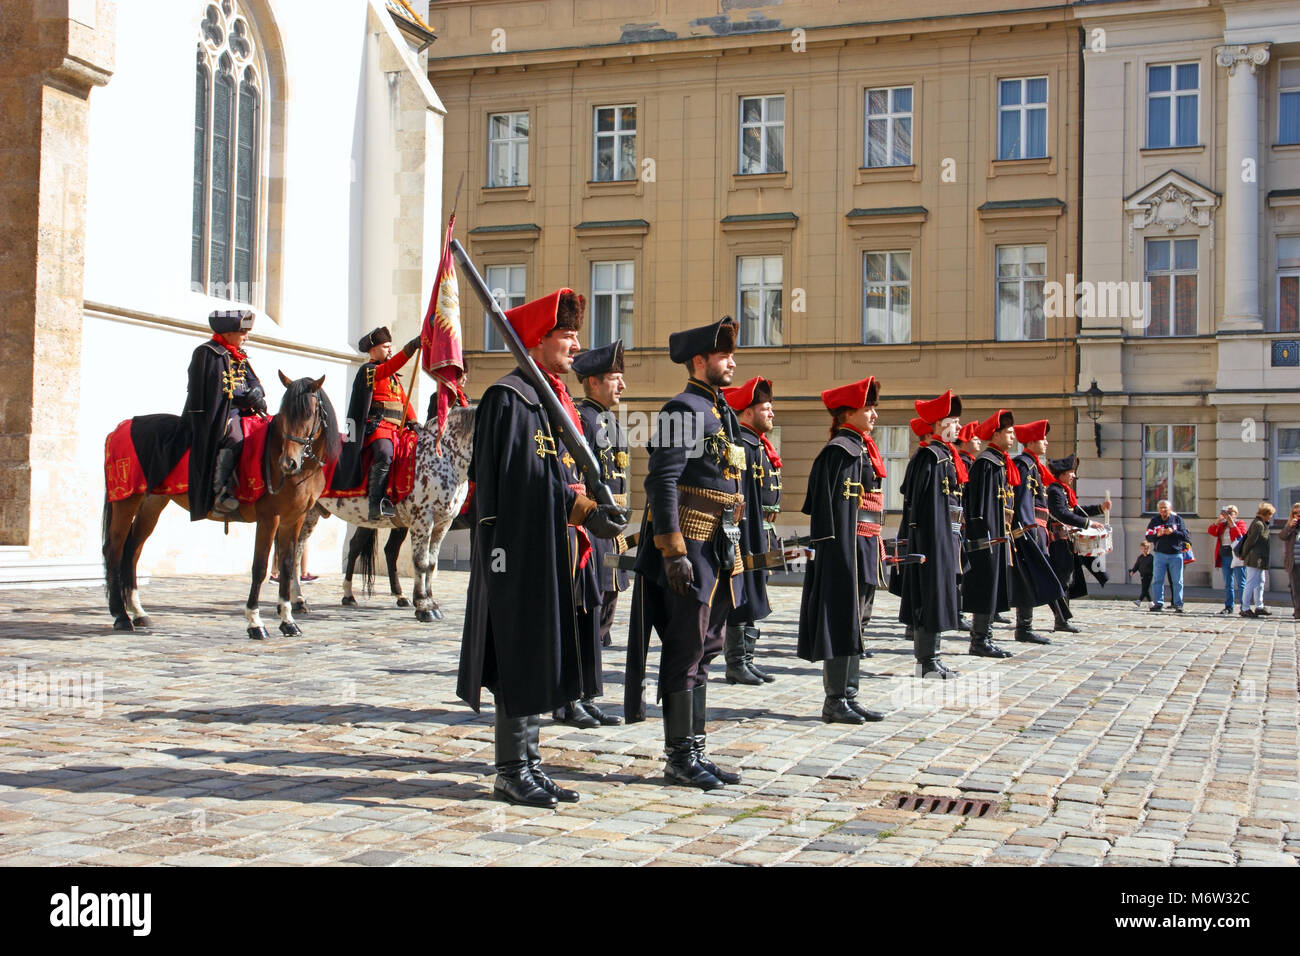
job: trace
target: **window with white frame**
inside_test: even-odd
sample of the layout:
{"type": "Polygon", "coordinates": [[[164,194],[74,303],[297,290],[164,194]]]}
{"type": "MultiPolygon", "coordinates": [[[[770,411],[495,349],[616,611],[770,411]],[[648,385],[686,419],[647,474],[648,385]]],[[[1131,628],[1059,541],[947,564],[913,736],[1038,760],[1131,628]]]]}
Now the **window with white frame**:
{"type": "Polygon", "coordinates": [[[489,133],[489,156],[488,187],[524,186],[528,184],[529,144],[530,120],[528,111],[492,114],[488,116],[489,133]]]}
{"type": "Polygon", "coordinates": [[[866,111],[866,141],[864,153],[864,166],[871,167],[908,166],[912,164],[912,107],[913,87],[867,89],[865,97],[866,111]]]}
{"type": "Polygon", "coordinates": [[[1198,240],[1194,238],[1182,239],[1149,239],[1145,241],[1145,276],[1150,292],[1149,316],[1145,332],[1146,336],[1170,336],[1195,335],[1197,326],[1197,274],[1198,240]]]}
{"type": "Polygon", "coordinates": [[[616,339],[621,339],[625,349],[633,348],[634,282],[634,265],[632,261],[605,261],[592,263],[591,348],[597,348],[609,344],[616,339]]]}
{"type": "Polygon", "coordinates": [[[1039,244],[1022,246],[998,246],[996,250],[997,313],[996,318],[996,339],[1002,341],[1043,340],[1045,336],[1044,291],[1046,265],[1046,245],[1039,244]]]}
{"type": "Polygon", "coordinates": [[[595,137],[594,141],[593,180],[601,183],[636,179],[636,106],[632,105],[596,107],[594,121],[595,137]]]}
{"type": "Polygon", "coordinates": [[[903,503],[901,484],[909,459],[910,427],[898,425],[883,426],[877,425],[872,434],[883,458],[887,476],[883,482],[885,498],[885,510],[896,513],[902,510],[903,503]]]}
{"type": "Polygon", "coordinates": [[[1191,146],[1199,144],[1199,63],[1187,63],[1151,65],[1147,66],[1147,130],[1146,147],[1151,148],[1191,146]]]}
{"type": "Polygon", "coordinates": [[[737,313],[740,317],[738,346],[778,346],[782,344],[782,302],[783,256],[755,256],[737,258],[737,313]]]}
{"type": "Polygon", "coordinates": [[[1280,60],[1279,65],[1279,101],[1278,144],[1300,144],[1300,58],[1280,60]]]}
{"type": "Polygon", "coordinates": [[[895,344],[910,342],[911,292],[911,254],[907,251],[869,251],[863,253],[863,307],[862,344],[895,344]]]}
{"type": "Polygon", "coordinates": [[[1143,425],[1143,472],[1144,512],[1156,513],[1158,500],[1168,499],[1173,510],[1181,514],[1195,514],[1197,509],[1197,437],[1195,425],[1143,425]]]}
{"type": "Polygon", "coordinates": [[[1300,236],[1286,236],[1277,238],[1277,272],[1278,276],[1277,295],[1277,332],[1300,332],[1300,236]]]}
{"type": "MultiPolygon", "coordinates": [[[[493,265],[487,267],[485,279],[493,297],[504,311],[523,304],[526,300],[526,267],[522,265],[493,265]]],[[[486,351],[505,351],[506,347],[502,338],[490,318],[489,313],[484,312],[485,328],[484,342],[486,351]]]]}
{"type": "Polygon", "coordinates": [[[199,28],[196,71],[191,266],[191,289],[217,297],[252,304],[261,251],[259,201],[261,184],[264,69],[252,27],[236,0],[208,6],[199,28]]]}
{"type": "Polygon", "coordinates": [[[998,160],[1011,160],[1047,157],[1047,125],[1048,79],[1044,77],[1003,79],[999,81],[999,103],[998,160]]]}
{"type": "Polygon", "coordinates": [[[1278,427],[1276,431],[1277,439],[1276,472],[1274,485],[1275,491],[1275,502],[1279,518],[1288,519],[1291,506],[1300,502],[1300,427],[1278,427]]]}
{"type": "Polygon", "coordinates": [[[785,99],[783,95],[772,96],[744,97],[740,99],[740,141],[739,174],[749,174],[784,172],[784,139],[785,99]]]}

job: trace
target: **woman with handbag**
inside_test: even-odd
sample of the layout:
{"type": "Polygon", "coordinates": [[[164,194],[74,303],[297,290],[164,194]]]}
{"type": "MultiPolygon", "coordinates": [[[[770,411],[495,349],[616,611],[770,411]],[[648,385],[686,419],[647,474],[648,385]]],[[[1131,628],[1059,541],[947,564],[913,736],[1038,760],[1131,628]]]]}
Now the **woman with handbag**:
{"type": "Polygon", "coordinates": [[[1230,616],[1234,610],[1234,604],[1244,610],[1243,593],[1246,570],[1244,561],[1235,552],[1233,545],[1248,532],[1247,525],[1238,519],[1238,509],[1233,505],[1227,505],[1220,513],[1219,520],[1209,526],[1207,531],[1215,540],[1215,567],[1222,567],[1225,587],[1225,608],[1220,612],[1220,616],[1230,616]]]}
{"type": "Polygon", "coordinates": [[[1260,502],[1257,513],[1240,545],[1240,555],[1247,569],[1241,616],[1246,617],[1268,616],[1269,612],[1264,605],[1264,596],[1269,560],[1269,526],[1276,509],[1270,502],[1260,502]]]}

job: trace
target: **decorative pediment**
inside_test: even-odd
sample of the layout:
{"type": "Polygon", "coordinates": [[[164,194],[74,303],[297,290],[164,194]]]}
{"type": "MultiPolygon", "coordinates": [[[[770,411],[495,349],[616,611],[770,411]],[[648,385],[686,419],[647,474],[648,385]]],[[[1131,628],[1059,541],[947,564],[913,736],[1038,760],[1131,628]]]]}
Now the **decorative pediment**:
{"type": "Polygon", "coordinates": [[[1218,193],[1173,170],[1169,170],[1125,199],[1125,210],[1133,217],[1132,229],[1162,228],[1171,233],[1188,222],[1203,229],[1211,225],[1212,210],[1218,205],[1220,197],[1218,193]]]}

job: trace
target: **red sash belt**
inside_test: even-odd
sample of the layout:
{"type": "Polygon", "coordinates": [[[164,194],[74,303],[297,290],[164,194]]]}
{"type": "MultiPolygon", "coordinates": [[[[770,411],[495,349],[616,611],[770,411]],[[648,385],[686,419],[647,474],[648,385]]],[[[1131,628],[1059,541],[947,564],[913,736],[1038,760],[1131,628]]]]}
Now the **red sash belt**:
{"type": "Polygon", "coordinates": [[[1045,519],[1036,517],[1035,522],[1036,526],[1040,527],[1046,530],[1048,525],[1045,519]]]}
{"type": "Polygon", "coordinates": [[[875,537],[879,536],[882,530],[882,525],[878,523],[867,521],[858,521],[856,529],[856,535],[864,537],[875,537]]]}
{"type": "Polygon", "coordinates": [[[872,511],[884,511],[884,495],[882,491],[864,492],[860,495],[860,507],[865,510],[872,511]]]}

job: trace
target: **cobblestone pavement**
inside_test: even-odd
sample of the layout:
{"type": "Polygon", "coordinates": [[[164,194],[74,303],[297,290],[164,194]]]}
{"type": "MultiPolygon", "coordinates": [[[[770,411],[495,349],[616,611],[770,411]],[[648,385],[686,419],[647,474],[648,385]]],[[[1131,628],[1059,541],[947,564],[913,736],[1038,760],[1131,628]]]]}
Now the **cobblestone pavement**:
{"type": "MultiPolygon", "coordinates": [[[[1284,864],[1300,861],[1300,763],[1297,730],[1297,626],[1285,611],[1267,619],[1218,618],[1213,604],[1191,606],[1187,615],[1141,613],[1126,602],[1077,602],[1076,618],[1086,630],[1041,648],[998,638],[1017,655],[1007,662],[967,657],[959,639],[944,642],[965,679],[947,684],[916,681],[890,597],[880,599],[861,697],[889,712],[884,722],[853,728],[820,722],[820,669],[793,656],[799,591],[780,587],[759,645],[761,662],[778,676],[770,686],[711,685],[710,754],[744,770],[744,783],[708,793],[664,785],[659,710],[641,724],[581,732],[544,721],[543,757],[556,779],[582,792],[581,803],[550,811],[516,808],[491,800],[491,710],[477,717],[453,696],[466,575],[443,572],[436,585],[447,620],[423,626],[386,596],[342,609],[337,575],[306,586],[314,606],[300,638],[250,642],[243,635],[243,580],[155,579],[143,592],[156,625],[148,633],[115,633],[98,589],[0,592],[0,864],[58,864],[613,864],[1284,864]],[[993,800],[992,815],[976,818],[897,808],[899,794],[966,795],[993,800]],[[65,696],[41,699],[55,677],[65,696]]],[[[606,651],[606,700],[621,705],[622,646],[606,651]]],[[[626,632],[626,600],[614,633],[621,646],[626,632]]]]}

